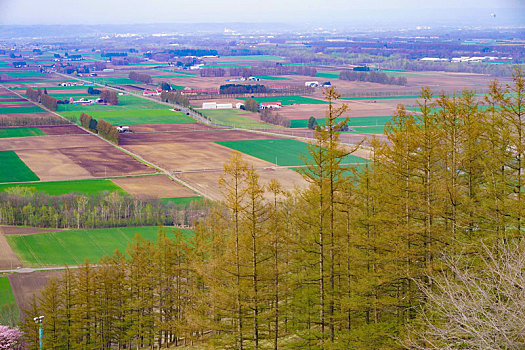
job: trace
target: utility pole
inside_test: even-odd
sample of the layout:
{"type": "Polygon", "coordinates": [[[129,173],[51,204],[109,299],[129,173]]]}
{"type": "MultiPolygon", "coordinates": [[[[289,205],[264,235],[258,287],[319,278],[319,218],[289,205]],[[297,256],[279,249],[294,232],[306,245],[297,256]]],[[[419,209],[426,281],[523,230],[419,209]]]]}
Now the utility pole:
{"type": "Polygon", "coordinates": [[[37,324],[39,324],[39,342],[40,350],[43,350],[43,322],[44,316],[37,316],[39,317],[34,317],[34,322],[37,324]]]}

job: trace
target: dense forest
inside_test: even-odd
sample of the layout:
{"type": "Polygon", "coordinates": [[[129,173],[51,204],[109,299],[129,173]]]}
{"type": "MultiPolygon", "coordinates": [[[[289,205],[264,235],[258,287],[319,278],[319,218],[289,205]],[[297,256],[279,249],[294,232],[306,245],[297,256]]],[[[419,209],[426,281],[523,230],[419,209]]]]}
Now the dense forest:
{"type": "Polygon", "coordinates": [[[386,141],[371,140],[373,154],[370,164],[346,169],[340,162],[350,151],[338,144],[339,131],[347,121],[337,122],[347,111],[346,105],[336,108],[333,103],[340,96],[331,88],[327,90],[328,116],[325,128],[318,128],[309,150],[313,159],[301,172],[309,187],[286,194],[276,180],[263,187],[256,171],[234,152],[219,181],[225,197],[207,218],[197,224],[193,235],[185,237],[178,230],[168,234],[161,228],[155,245],[137,236],[125,255],[118,252],[92,266],[87,264],[76,270],[67,270],[62,279],[51,281],[29,309],[23,328],[31,348],[37,348],[37,327],[31,318],[44,314],[45,348],[127,348],[145,346],[204,344],[208,347],[244,349],[394,349],[398,348],[445,349],[522,349],[525,344],[524,289],[525,151],[525,82],[521,71],[516,71],[513,85],[505,87],[492,83],[488,94],[481,99],[467,89],[456,96],[434,96],[429,89],[422,90],[418,113],[410,113],[400,105],[392,122],[386,126],[386,141]]]}

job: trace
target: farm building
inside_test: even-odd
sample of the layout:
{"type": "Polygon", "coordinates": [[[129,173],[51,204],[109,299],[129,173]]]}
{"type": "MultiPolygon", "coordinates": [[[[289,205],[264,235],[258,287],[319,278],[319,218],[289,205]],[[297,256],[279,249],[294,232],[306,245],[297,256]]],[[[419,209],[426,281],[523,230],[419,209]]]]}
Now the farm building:
{"type": "Polygon", "coordinates": [[[317,81],[308,81],[310,82],[305,82],[305,86],[308,87],[319,87],[319,82],[317,81]]]}
{"type": "Polygon", "coordinates": [[[215,102],[206,102],[202,104],[202,109],[232,109],[233,107],[233,105],[231,103],[219,104],[215,102]]]}
{"type": "Polygon", "coordinates": [[[237,102],[235,108],[240,109],[245,106],[245,104],[240,102],[238,104],[237,102]]]}
{"type": "Polygon", "coordinates": [[[262,102],[264,103],[260,103],[259,108],[262,109],[278,109],[282,108],[282,104],[279,102],[262,102]]]}

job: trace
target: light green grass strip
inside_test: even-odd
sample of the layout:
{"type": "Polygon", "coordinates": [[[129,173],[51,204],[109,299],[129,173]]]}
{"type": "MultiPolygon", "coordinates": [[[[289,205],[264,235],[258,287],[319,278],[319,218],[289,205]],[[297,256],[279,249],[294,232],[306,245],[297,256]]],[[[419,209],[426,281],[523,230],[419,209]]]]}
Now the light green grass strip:
{"type": "Polygon", "coordinates": [[[111,181],[106,179],[90,179],[86,180],[58,181],[19,184],[0,184],[0,192],[14,187],[31,188],[38,192],[42,192],[54,196],[72,193],[77,193],[87,195],[91,195],[101,193],[106,191],[109,192],[116,192],[125,193],[125,191],[111,181]]]}
{"type": "MultiPolygon", "coordinates": [[[[191,117],[182,112],[166,110],[155,109],[153,110],[129,110],[107,111],[91,111],[86,113],[96,119],[102,119],[114,125],[119,125],[126,124],[130,125],[149,124],[166,124],[189,123],[195,123],[196,121],[191,117]]],[[[67,118],[75,117],[80,118],[81,112],[62,112],[61,115],[67,118]]]]}
{"type": "Polygon", "coordinates": [[[38,181],[39,177],[22,161],[14,151],[0,151],[0,182],[15,182],[34,181],[38,181]]]}
{"type": "Polygon", "coordinates": [[[14,295],[13,295],[11,286],[9,282],[8,277],[0,277],[0,307],[15,302],[14,295]]]}
{"type": "MultiPolygon", "coordinates": [[[[25,266],[53,266],[66,264],[70,265],[81,264],[86,259],[93,263],[98,261],[104,256],[112,255],[117,249],[124,253],[136,234],[140,234],[145,240],[156,241],[159,228],[155,226],[146,226],[142,227],[132,227],[72,230],[51,232],[29,235],[8,235],[7,239],[10,245],[25,266]]],[[[183,230],[185,236],[192,235],[192,230],[183,230]]],[[[168,230],[168,237],[174,237],[172,232],[168,230]]]]}

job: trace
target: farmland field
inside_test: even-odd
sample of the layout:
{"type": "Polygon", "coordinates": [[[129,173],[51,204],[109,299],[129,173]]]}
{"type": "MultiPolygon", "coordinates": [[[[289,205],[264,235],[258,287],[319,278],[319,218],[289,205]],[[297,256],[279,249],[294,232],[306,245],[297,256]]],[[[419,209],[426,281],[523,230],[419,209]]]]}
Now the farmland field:
{"type": "Polygon", "coordinates": [[[46,135],[46,133],[40,129],[38,128],[30,127],[28,128],[1,128],[0,131],[0,138],[25,137],[28,136],[39,136],[46,135]]]}
{"type": "MultiPolygon", "coordinates": [[[[371,117],[359,117],[349,118],[350,120],[348,126],[352,127],[357,126],[383,126],[387,122],[391,120],[392,116],[373,116],[371,117]]],[[[308,123],[308,119],[296,119],[291,121],[290,128],[306,128],[308,123]]],[[[325,118],[316,118],[318,125],[325,125],[325,118]]],[[[345,119],[347,119],[343,117],[337,119],[338,123],[339,122],[345,119]]]]}
{"type": "MultiPolygon", "coordinates": [[[[22,262],[26,266],[49,266],[66,264],[71,265],[82,264],[86,258],[95,263],[104,256],[111,255],[117,249],[124,252],[136,234],[140,234],[146,240],[156,241],[159,228],[154,226],[138,227],[107,228],[97,229],[79,229],[44,233],[29,235],[10,235],[6,236],[9,243],[22,262]]],[[[186,236],[191,234],[192,230],[182,230],[186,236]]],[[[173,235],[169,231],[168,236],[173,235]]]]}
{"type": "Polygon", "coordinates": [[[1,72],[4,73],[12,77],[38,77],[42,76],[43,77],[47,76],[47,75],[40,72],[34,71],[25,71],[21,70],[19,71],[5,71],[1,72]]]}
{"type": "Polygon", "coordinates": [[[176,205],[188,205],[193,202],[197,202],[196,203],[200,202],[204,200],[204,198],[200,196],[196,196],[192,197],[185,197],[165,198],[164,198],[158,200],[164,203],[173,203],[176,205]]]}
{"type": "Polygon", "coordinates": [[[208,109],[204,110],[199,110],[199,112],[209,118],[213,122],[219,124],[242,128],[278,128],[277,126],[261,122],[242,116],[244,114],[249,114],[249,112],[241,110],[233,109],[208,109]]]}
{"type": "Polygon", "coordinates": [[[22,106],[20,107],[4,107],[0,108],[0,114],[11,114],[30,113],[45,113],[46,111],[37,106],[22,106]]]}
{"type": "Polygon", "coordinates": [[[384,125],[381,125],[377,126],[365,126],[352,128],[356,131],[352,131],[350,132],[357,133],[364,133],[379,134],[383,134],[384,132],[384,125]]]}
{"type": "Polygon", "coordinates": [[[318,72],[316,73],[316,77],[319,77],[331,79],[338,79],[341,72],[342,71],[321,71],[323,72],[318,72]]]}
{"type": "MultiPolygon", "coordinates": [[[[308,144],[303,142],[291,139],[278,139],[276,140],[252,140],[230,141],[220,141],[216,143],[224,146],[258,158],[280,166],[300,166],[305,165],[303,157],[309,162],[312,162],[312,158],[309,154],[308,148],[308,144]]],[[[346,164],[355,163],[363,163],[368,162],[364,159],[353,155],[348,155],[342,162],[346,164]]]]}
{"type": "Polygon", "coordinates": [[[116,85],[137,84],[141,84],[143,83],[127,78],[129,77],[93,77],[95,78],[86,77],[85,79],[99,84],[116,85]]]}
{"type": "Polygon", "coordinates": [[[273,97],[258,97],[254,99],[259,103],[268,102],[279,102],[283,105],[302,104],[327,104],[328,102],[321,100],[300,96],[277,96],[273,97]]]}
{"type": "Polygon", "coordinates": [[[0,151],[0,182],[13,182],[34,181],[38,181],[39,177],[22,161],[14,151],[0,151]]]}
{"type": "Polygon", "coordinates": [[[256,77],[265,80],[279,81],[292,80],[291,78],[282,77],[276,76],[269,76],[261,75],[256,77]]]}
{"type": "Polygon", "coordinates": [[[0,308],[1,306],[16,302],[13,295],[11,286],[7,277],[0,277],[0,308]]]}
{"type": "Polygon", "coordinates": [[[168,106],[153,101],[134,96],[128,95],[118,96],[118,105],[102,105],[98,104],[92,105],[77,105],[65,104],[59,105],[58,110],[59,112],[78,111],[82,112],[97,111],[129,110],[152,109],[166,109],[168,106]]]}
{"type": "Polygon", "coordinates": [[[112,192],[124,192],[122,189],[109,180],[103,179],[89,179],[87,180],[63,181],[40,182],[36,183],[20,184],[15,185],[9,184],[0,184],[0,192],[9,189],[7,188],[17,187],[32,188],[37,192],[41,192],[55,196],[71,193],[80,193],[86,195],[90,195],[100,193],[105,191],[112,192]]]}
{"type": "MultiPolygon", "coordinates": [[[[193,123],[196,121],[191,117],[182,112],[173,111],[167,110],[155,109],[153,110],[125,110],[103,111],[96,111],[90,112],[86,111],[86,113],[96,119],[102,119],[114,125],[127,124],[131,125],[144,124],[165,124],[188,123],[193,123]]],[[[79,119],[81,112],[65,112],[60,114],[66,117],[75,117],[79,119]]]]}
{"type": "Polygon", "coordinates": [[[267,55],[251,55],[247,56],[223,56],[222,58],[226,59],[235,60],[240,60],[259,61],[278,61],[283,60],[283,57],[279,56],[267,55]]]}

